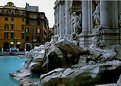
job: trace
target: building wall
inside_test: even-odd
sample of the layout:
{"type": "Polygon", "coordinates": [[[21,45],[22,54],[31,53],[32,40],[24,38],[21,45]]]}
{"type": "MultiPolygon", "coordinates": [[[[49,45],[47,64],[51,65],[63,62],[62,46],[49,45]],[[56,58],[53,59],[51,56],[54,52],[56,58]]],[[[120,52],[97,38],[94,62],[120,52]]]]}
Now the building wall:
{"type": "Polygon", "coordinates": [[[7,5],[3,6],[0,6],[0,48],[4,48],[4,50],[6,50],[12,47],[17,47],[18,49],[18,46],[20,50],[24,50],[26,46],[26,44],[30,44],[33,45],[33,46],[30,47],[33,48],[34,46],[33,43],[34,42],[38,44],[40,44],[45,43],[48,37],[47,33],[49,32],[49,28],[47,19],[44,12],[38,12],[38,10],[34,9],[32,8],[36,8],[38,9],[38,7],[36,6],[29,6],[27,3],[27,9],[23,7],[24,8],[18,7],[16,7],[13,2],[8,2],[7,5]],[[8,30],[5,30],[5,24],[8,24],[9,28],[8,30]],[[8,39],[5,39],[5,36],[4,38],[6,31],[8,34],[8,39]],[[12,31],[11,27],[11,24],[14,24],[14,28],[12,31]],[[11,33],[14,33],[13,38],[11,38],[11,33]],[[39,31],[38,29],[37,31],[38,27],[40,30],[40,33],[36,32],[39,31]],[[28,35],[29,39],[27,41],[26,38],[28,35]],[[27,24],[27,21],[29,21],[29,24],[27,24]],[[36,39],[36,41],[33,41],[33,39],[36,39]],[[36,24],[38,23],[38,20],[40,24],[36,24]],[[5,20],[6,18],[7,16],[7,20],[5,20]],[[28,27],[28,32],[27,30],[28,27]],[[45,34],[45,39],[44,37],[45,34]]]}
{"type": "Polygon", "coordinates": [[[48,38],[48,34],[49,30],[47,29],[49,29],[48,24],[48,22],[44,12],[31,12],[33,11],[29,12],[31,11],[26,11],[27,14],[26,19],[26,24],[25,31],[27,31],[28,28],[30,30],[28,32],[25,32],[25,38],[28,36],[29,38],[29,40],[25,39],[25,42],[27,43],[31,43],[32,45],[32,47],[42,44],[46,42],[48,38]],[[27,23],[28,22],[30,23],[27,23]]]}
{"type": "Polygon", "coordinates": [[[0,7],[0,39],[1,43],[0,44],[0,48],[4,48],[4,50],[8,50],[5,48],[9,48],[8,49],[12,47],[15,47],[19,45],[19,50],[20,49],[24,48],[24,39],[20,38],[23,36],[21,36],[22,30],[22,25],[25,25],[25,12],[24,8],[18,8],[14,7],[14,5],[12,2],[8,2],[6,6],[0,7]],[[5,24],[8,24],[8,28],[6,31],[5,28],[5,24]],[[5,37],[5,33],[8,33],[8,37],[6,40],[5,37]],[[8,5],[12,3],[13,5],[13,7],[12,7],[8,5]],[[13,33],[13,37],[11,39],[11,33],[13,33]],[[13,24],[13,30],[11,25],[11,24],[13,24]],[[15,44],[10,44],[12,42],[15,44]],[[6,41],[8,44],[5,44],[6,41]],[[17,9],[17,12],[16,10],[17,9]],[[18,43],[19,41],[19,44],[18,43]],[[6,47],[7,46],[9,47],[6,47]]]}
{"type": "Polygon", "coordinates": [[[4,40],[4,27],[3,29],[4,25],[5,20],[4,22],[4,16],[0,16],[0,40],[1,44],[0,42],[0,48],[4,47],[3,46],[4,40]]]}
{"type": "MultiPolygon", "coordinates": [[[[0,26],[1,30],[0,32],[1,34],[2,42],[1,43],[1,47],[5,46],[4,45],[4,42],[9,42],[7,43],[14,42],[15,46],[17,42],[20,42],[22,45],[24,43],[24,39],[21,38],[21,33],[22,31],[21,26],[22,24],[25,25],[25,22],[21,22],[23,18],[19,17],[11,17],[14,18],[14,21],[9,20],[12,18],[9,16],[8,17],[8,21],[5,21],[5,17],[3,16],[1,17],[0,18],[2,23],[1,24],[1,28],[0,26]],[[5,29],[4,26],[6,23],[9,25],[9,29],[7,31],[3,30],[5,29]],[[8,39],[5,40],[4,36],[6,31],[7,33],[8,31],[8,39]],[[16,25],[15,26],[14,30],[12,30],[10,25],[12,24],[16,25]],[[11,38],[11,35],[9,34],[14,33],[14,38],[11,38]]],[[[23,48],[25,46],[21,45],[20,48],[23,48]]]]}

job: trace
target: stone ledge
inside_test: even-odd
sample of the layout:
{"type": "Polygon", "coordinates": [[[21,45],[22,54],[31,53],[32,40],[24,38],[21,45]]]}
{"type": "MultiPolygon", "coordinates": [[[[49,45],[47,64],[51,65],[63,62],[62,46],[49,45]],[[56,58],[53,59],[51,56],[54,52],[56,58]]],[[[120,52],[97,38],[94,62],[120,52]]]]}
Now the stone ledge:
{"type": "Polygon", "coordinates": [[[96,85],[94,86],[118,86],[114,83],[110,84],[108,84],[96,85]]]}

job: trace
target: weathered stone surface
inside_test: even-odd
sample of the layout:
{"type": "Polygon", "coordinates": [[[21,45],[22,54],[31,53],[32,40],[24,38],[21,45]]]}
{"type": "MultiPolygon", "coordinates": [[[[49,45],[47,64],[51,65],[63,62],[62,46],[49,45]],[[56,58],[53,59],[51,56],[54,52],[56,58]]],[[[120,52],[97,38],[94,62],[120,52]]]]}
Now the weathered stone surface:
{"type": "Polygon", "coordinates": [[[93,49],[90,49],[90,54],[95,58],[99,56],[100,56],[101,52],[93,49]]]}
{"type": "Polygon", "coordinates": [[[84,48],[81,48],[77,46],[72,42],[69,41],[65,39],[66,40],[61,41],[58,43],[56,43],[56,47],[57,47],[69,53],[76,54],[77,55],[87,50],[84,50],[84,48]]]}
{"type": "Polygon", "coordinates": [[[56,44],[56,48],[57,47],[61,50],[63,54],[63,58],[68,58],[67,61],[67,62],[73,64],[77,64],[79,59],[79,56],[82,54],[86,53],[88,51],[86,49],[82,48],[79,47],[74,44],[74,43],[67,40],[63,40],[65,41],[62,41],[56,44]],[[70,62],[68,62],[69,60],[70,62]]]}
{"type": "Polygon", "coordinates": [[[45,62],[47,62],[45,66],[43,68],[47,70],[47,72],[52,70],[56,68],[58,68],[62,66],[62,63],[61,58],[58,57],[57,53],[53,51],[53,52],[50,53],[47,58],[45,62]]]}
{"type": "MultiPolygon", "coordinates": [[[[116,49],[109,46],[107,47],[106,47],[103,49],[99,48],[95,48],[89,49],[89,52],[92,57],[90,58],[94,61],[97,62],[101,62],[102,63],[107,61],[116,59],[118,54],[116,50],[114,50],[116,49]]],[[[118,58],[118,60],[119,60],[119,59],[118,58]]]]}
{"type": "Polygon", "coordinates": [[[29,68],[32,73],[37,73],[41,74],[43,72],[42,67],[42,63],[36,63],[32,64],[31,62],[30,67],[31,68],[29,68]]]}
{"type": "Polygon", "coordinates": [[[102,63],[104,64],[90,65],[86,65],[79,68],[69,68],[65,70],[61,71],[63,72],[58,72],[47,75],[45,77],[41,79],[41,82],[42,86],[57,86],[62,84],[66,86],[89,86],[99,84],[114,83],[116,83],[119,77],[121,69],[120,64],[121,66],[121,62],[119,61],[109,61],[111,62],[102,63]],[[68,73],[66,72],[69,71],[68,73]],[[65,75],[66,73],[66,77],[65,75]]]}
{"type": "Polygon", "coordinates": [[[32,81],[26,78],[21,80],[20,79],[20,83],[19,86],[33,86],[33,85],[32,81]]]}
{"type": "Polygon", "coordinates": [[[87,86],[99,84],[116,83],[119,77],[121,69],[121,64],[120,60],[116,59],[115,59],[118,55],[120,58],[120,49],[118,46],[101,48],[95,48],[97,47],[91,48],[81,48],[77,46],[72,42],[66,39],[64,39],[55,43],[47,45],[43,50],[39,51],[32,51],[34,57],[33,58],[33,59],[28,60],[29,62],[28,69],[30,69],[32,73],[48,73],[40,76],[42,86],[62,86],[60,85],[67,86],[87,86]],[[56,71],[56,68],[63,68],[63,70],[57,69],[56,71]],[[117,60],[119,61],[114,61],[117,60]]]}
{"type": "Polygon", "coordinates": [[[121,59],[121,45],[115,45],[113,46],[112,46],[116,52],[117,53],[116,58],[121,59]]]}
{"type": "Polygon", "coordinates": [[[67,68],[63,73],[61,77],[65,77],[73,73],[75,71],[70,68],[67,68]]]}
{"type": "Polygon", "coordinates": [[[44,57],[45,61],[44,65],[43,67],[49,71],[50,71],[56,68],[61,67],[69,67],[75,64],[77,64],[80,56],[80,54],[85,54],[83,53],[87,52],[87,50],[83,48],[81,48],[77,46],[72,42],[69,41],[65,39],[63,40],[62,40],[58,42],[54,45],[52,45],[46,50],[45,59],[44,57]]]}
{"type": "Polygon", "coordinates": [[[94,86],[117,86],[117,84],[113,83],[112,84],[108,84],[96,85],[94,86]]]}
{"type": "Polygon", "coordinates": [[[120,74],[118,81],[117,82],[117,86],[121,86],[121,76],[120,74]]]}

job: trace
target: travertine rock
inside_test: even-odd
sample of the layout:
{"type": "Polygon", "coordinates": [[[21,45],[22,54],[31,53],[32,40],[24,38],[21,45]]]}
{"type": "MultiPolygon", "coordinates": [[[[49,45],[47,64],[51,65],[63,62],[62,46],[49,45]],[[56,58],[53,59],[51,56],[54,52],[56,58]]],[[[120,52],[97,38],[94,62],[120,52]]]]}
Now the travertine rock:
{"type": "Polygon", "coordinates": [[[40,80],[41,81],[41,85],[44,86],[57,86],[61,84],[62,84],[66,86],[89,86],[99,84],[112,83],[116,83],[118,78],[119,78],[120,73],[121,69],[120,64],[121,66],[121,62],[119,61],[109,61],[111,62],[107,62],[102,64],[90,65],[86,65],[81,67],[73,68],[68,68],[65,70],[57,72],[58,71],[50,73],[40,80]]]}
{"type": "Polygon", "coordinates": [[[117,86],[121,86],[121,76],[120,74],[118,81],[117,82],[117,86]]]}

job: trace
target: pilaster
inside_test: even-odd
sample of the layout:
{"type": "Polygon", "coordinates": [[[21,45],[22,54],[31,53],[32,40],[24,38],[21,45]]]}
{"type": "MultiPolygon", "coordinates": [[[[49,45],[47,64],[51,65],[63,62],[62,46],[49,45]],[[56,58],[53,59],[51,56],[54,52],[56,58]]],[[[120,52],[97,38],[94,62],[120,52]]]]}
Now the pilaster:
{"type": "Polygon", "coordinates": [[[105,1],[101,0],[100,3],[100,23],[101,21],[100,26],[101,26],[100,30],[102,30],[102,41],[106,44],[111,45],[120,43],[119,42],[119,33],[116,31],[118,26],[117,23],[118,25],[118,20],[117,16],[118,18],[117,5],[117,1],[105,1]]]}
{"type": "Polygon", "coordinates": [[[80,47],[88,47],[88,37],[85,35],[88,35],[88,1],[82,0],[82,33],[80,34],[79,43],[80,47]]]}
{"type": "Polygon", "coordinates": [[[82,0],[82,33],[86,34],[88,31],[88,1],[82,0]]]}
{"type": "Polygon", "coordinates": [[[101,0],[100,3],[100,24],[102,28],[111,28],[111,18],[110,14],[111,10],[111,6],[110,1],[105,1],[101,0]]]}

